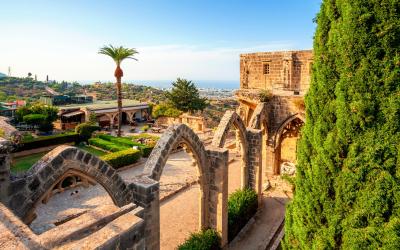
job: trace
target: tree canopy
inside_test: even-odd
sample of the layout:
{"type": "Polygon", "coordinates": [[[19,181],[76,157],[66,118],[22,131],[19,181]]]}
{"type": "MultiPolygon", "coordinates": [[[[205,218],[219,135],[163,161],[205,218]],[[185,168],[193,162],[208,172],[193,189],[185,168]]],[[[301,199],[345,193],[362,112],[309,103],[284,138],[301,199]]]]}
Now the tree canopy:
{"type": "Polygon", "coordinates": [[[355,0],[349,1],[333,0],[324,0],[317,18],[317,28],[314,39],[314,59],[311,85],[305,100],[306,110],[306,121],[298,147],[298,162],[294,198],[286,212],[284,248],[289,249],[399,249],[400,245],[400,62],[400,0],[355,0]]]}
{"type": "Polygon", "coordinates": [[[184,112],[191,112],[199,110],[204,110],[207,105],[206,98],[201,98],[198,90],[192,81],[189,81],[185,79],[178,78],[175,82],[172,83],[173,87],[171,91],[167,92],[166,95],[169,100],[175,108],[184,112]]]}

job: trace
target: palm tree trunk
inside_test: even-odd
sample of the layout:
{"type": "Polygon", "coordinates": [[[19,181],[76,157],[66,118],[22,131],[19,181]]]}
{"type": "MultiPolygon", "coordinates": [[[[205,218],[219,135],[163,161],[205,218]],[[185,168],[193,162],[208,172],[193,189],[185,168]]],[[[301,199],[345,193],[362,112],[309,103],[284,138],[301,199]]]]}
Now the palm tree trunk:
{"type": "Polygon", "coordinates": [[[120,137],[121,135],[122,116],[122,101],[121,84],[121,77],[117,77],[117,81],[116,85],[117,89],[117,94],[118,112],[118,125],[117,136],[120,137]]]}

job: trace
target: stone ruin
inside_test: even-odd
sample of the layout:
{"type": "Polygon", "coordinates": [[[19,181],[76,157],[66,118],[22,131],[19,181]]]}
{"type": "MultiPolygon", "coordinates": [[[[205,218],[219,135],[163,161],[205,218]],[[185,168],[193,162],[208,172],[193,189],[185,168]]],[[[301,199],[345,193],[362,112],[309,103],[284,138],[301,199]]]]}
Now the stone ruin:
{"type": "Polygon", "coordinates": [[[258,194],[261,202],[261,168],[260,164],[261,150],[261,130],[246,127],[237,112],[227,112],[218,127],[211,145],[205,146],[194,131],[183,124],[171,125],[159,140],[146,162],[143,173],[127,184],[114,169],[97,157],[72,146],[60,146],[48,153],[41,159],[23,176],[13,176],[10,171],[10,153],[15,145],[10,141],[0,138],[0,212],[1,220],[0,247],[8,249],[72,249],[76,248],[127,249],[160,249],[160,214],[159,181],[169,155],[178,145],[184,144],[194,157],[198,168],[200,189],[199,224],[201,229],[213,228],[220,233],[223,247],[227,244],[228,223],[227,212],[228,188],[228,150],[223,147],[229,128],[235,126],[241,144],[242,156],[242,186],[254,189],[258,194]],[[39,235],[35,234],[28,226],[36,217],[35,210],[39,203],[45,203],[53,193],[62,191],[62,183],[67,180],[74,185],[100,184],[107,192],[116,206],[102,206],[77,215],[61,222],[55,227],[39,235]]]}

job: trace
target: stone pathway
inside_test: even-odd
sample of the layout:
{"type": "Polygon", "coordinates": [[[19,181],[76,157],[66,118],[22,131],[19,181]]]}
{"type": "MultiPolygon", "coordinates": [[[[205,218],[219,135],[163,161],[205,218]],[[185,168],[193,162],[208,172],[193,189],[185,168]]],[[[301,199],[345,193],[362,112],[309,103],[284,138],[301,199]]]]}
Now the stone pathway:
{"type": "Polygon", "coordinates": [[[287,202],[289,202],[292,197],[292,193],[291,186],[284,180],[282,180],[280,176],[272,176],[270,180],[271,187],[263,195],[263,208],[258,212],[253,221],[249,223],[249,227],[239,234],[229,245],[229,249],[236,250],[240,250],[244,249],[249,250],[254,250],[277,249],[281,238],[284,232],[283,225],[284,225],[285,209],[287,202]]]}

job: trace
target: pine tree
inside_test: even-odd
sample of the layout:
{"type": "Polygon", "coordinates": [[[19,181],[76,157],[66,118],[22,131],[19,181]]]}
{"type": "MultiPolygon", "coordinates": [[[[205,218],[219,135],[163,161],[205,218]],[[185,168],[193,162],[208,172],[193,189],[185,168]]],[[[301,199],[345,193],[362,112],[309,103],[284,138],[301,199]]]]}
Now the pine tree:
{"type": "Polygon", "coordinates": [[[175,82],[172,83],[173,87],[171,91],[167,93],[167,97],[174,107],[179,110],[186,112],[191,111],[189,112],[200,110],[202,111],[207,105],[205,98],[201,98],[198,90],[192,81],[187,80],[178,78],[175,82]]]}
{"type": "Polygon", "coordinates": [[[284,247],[290,249],[400,249],[400,0],[324,0],[317,18],[317,28],[314,39],[314,60],[311,86],[305,100],[306,106],[306,121],[298,147],[298,169],[294,199],[288,207],[286,215],[284,247]]]}

